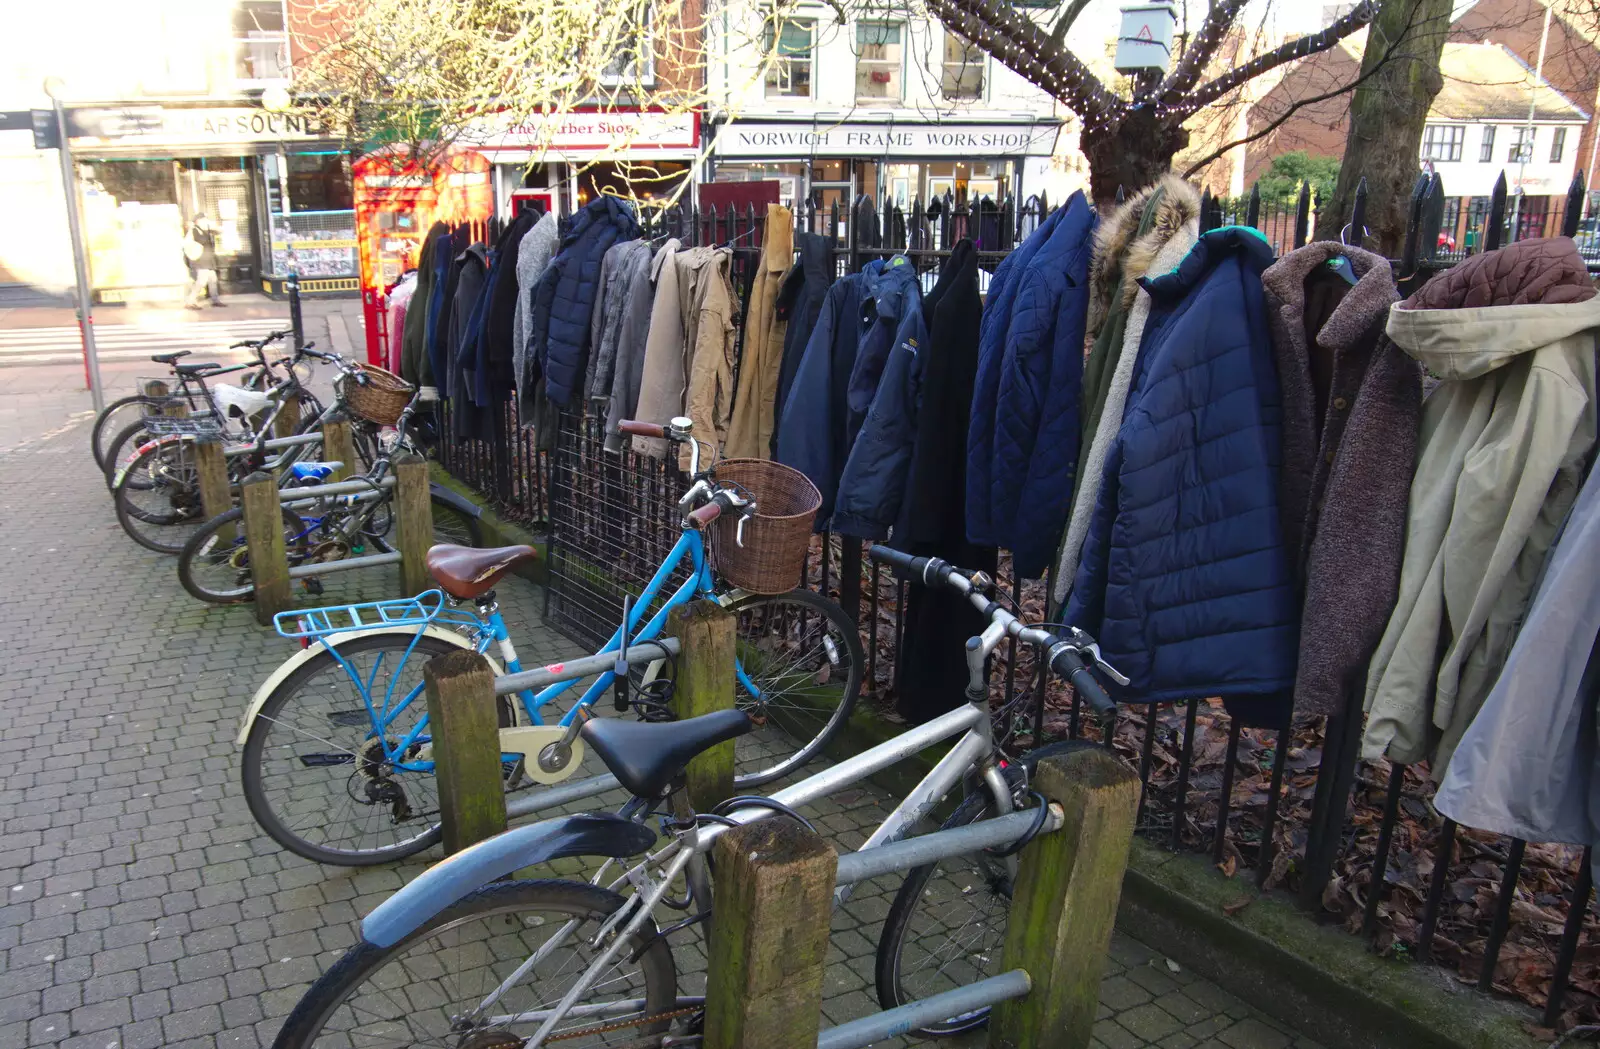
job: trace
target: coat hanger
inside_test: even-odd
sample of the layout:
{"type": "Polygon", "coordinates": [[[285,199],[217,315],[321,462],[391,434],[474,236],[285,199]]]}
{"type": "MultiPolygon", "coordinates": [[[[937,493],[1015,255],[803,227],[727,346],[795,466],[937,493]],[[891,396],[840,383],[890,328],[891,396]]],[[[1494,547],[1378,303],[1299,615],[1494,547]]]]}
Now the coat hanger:
{"type": "MultiPolygon", "coordinates": [[[[1347,284],[1354,286],[1358,280],[1349,257],[1342,253],[1329,258],[1327,262],[1328,268],[1339,275],[1347,284]]],[[[1340,243],[1346,247],[1350,246],[1347,235],[1352,227],[1348,223],[1340,232],[1340,243]]]]}

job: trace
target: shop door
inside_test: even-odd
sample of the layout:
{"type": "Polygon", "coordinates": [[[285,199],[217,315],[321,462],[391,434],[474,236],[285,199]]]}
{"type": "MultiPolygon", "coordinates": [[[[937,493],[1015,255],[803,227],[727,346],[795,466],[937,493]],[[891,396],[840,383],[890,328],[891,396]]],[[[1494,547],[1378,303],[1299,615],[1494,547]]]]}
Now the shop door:
{"type": "Polygon", "coordinates": [[[848,245],[854,182],[830,182],[812,181],[810,188],[810,198],[814,208],[814,232],[826,234],[830,228],[835,206],[837,204],[839,220],[837,230],[838,241],[842,245],[848,245]]]}
{"type": "Polygon", "coordinates": [[[199,170],[191,168],[180,172],[178,182],[183,196],[185,231],[202,213],[209,219],[215,232],[220,280],[227,292],[258,291],[259,266],[256,253],[251,200],[251,175],[248,170],[230,171],[199,170]]]}

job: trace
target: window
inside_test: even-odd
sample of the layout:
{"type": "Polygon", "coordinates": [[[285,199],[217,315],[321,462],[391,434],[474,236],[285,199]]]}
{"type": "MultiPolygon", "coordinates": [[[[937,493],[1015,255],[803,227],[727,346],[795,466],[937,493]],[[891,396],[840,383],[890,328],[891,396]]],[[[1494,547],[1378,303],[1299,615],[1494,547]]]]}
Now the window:
{"type": "Polygon", "coordinates": [[[1425,160],[1448,162],[1455,162],[1461,159],[1465,136],[1465,127],[1458,125],[1430,125],[1425,127],[1423,136],[1421,157],[1425,160]]]}
{"type": "Polygon", "coordinates": [[[1513,163],[1527,162],[1533,160],[1534,130],[1524,126],[1513,129],[1513,140],[1507,152],[1507,163],[1513,163]]]}
{"type": "Polygon", "coordinates": [[[859,22],[856,29],[858,56],[856,78],[856,98],[863,101],[899,101],[902,97],[902,27],[897,24],[874,22],[859,22]]]}
{"type": "Polygon", "coordinates": [[[985,55],[983,51],[959,35],[946,31],[944,41],[941,78],[941,87],[944,98],[954,100],[974,100],[982,98],[984,87],[985,55]]]}
{"type": "Polygon", "coordinates": [[[811,97],[812,63],[814,22],[810,20],[782,19],[769,18],[765,29],[764,50],[772,58],[766,76],[766,96],[771,97],[811,97]]]}
{"type": "Polygon", "coordinates": [[[284,0],[236,0],[232,22],[234,74],[236,80],[247,82],[283,81],[289,78],[290,72],[284,0]]]}
{"type": "Polygon", "coordinates": [[[1496,133],[1496,129],[1493,125],[1484,127],[1480,155],[1480,163],[1491,163],[1496,133]]]}
{"type": "Polygon", "coordinates": [[[1554,128],[1552,146],[1550,156],[1550,163],[1559,163],[1563,158],[1567,128],[1554,128]]]}
{"type": "Polygon", "coordinates": [[[645,24],[634,26],[617,40],[617,48],[609,63],[604,68],[599,78],[602,85],[611,86],[637,84],[648,86],[654,83],[654,65],[649,27],[647,19],[645,24]],[[642,56],[645,60],[644,69],[639,65],[642,56]]]}

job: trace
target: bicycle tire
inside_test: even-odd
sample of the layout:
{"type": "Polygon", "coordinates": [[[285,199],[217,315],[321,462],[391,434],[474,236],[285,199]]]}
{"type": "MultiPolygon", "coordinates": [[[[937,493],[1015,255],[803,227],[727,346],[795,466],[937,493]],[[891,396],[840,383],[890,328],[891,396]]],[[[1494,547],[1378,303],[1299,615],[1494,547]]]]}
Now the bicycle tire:
{"type": "MultiPolygon", "coordinates": [[[[264,782],[266,756],[274,724],[287,726],[286,739],[302,738],[316,745],[318,750],[282,756],[308,770],[355,766],[353,761],[330,762],[320,756],[330,747],[352,757],[373,733],[362,695],[350,687],[349,673],[326,648],[300,666],[275,687],[250,726],[242,754],[241,781],[247,804],[258,825],[278,844],[302,858],[336,866],[368,866],[402,859],[427,849],[440,840],[440,824],[414,817],[393,820],[394,808],[372,807],[387,829],[407,827],[404,838],[375,848],[332,848],[326,843],[341,809],[333,806],[341,794],[357,805],[374,804],[352,794],[352,777],[362,776],[359,770],[343,777],[337,793],[332,789],[334,776],[325,778],[327,789],[308,789],[296,781],[294,798],[284,795],[287,788],[264,782]],[[297,730],[282,714],[289,702],[307,688],[328,696],[341,692],[325,719],[310,715],[316,726],[297,730]],[[290,825],[297,814],[310,821],[304,828],[290,825]],[[299,812],[280,813],[285,807],[299,812]],[[315,833],[321,840],[306,836],[315,833]]],[[[404,654],[411,645],[404,694],[394,685],[396,703],[421,682],[421,667],[431,656],[457,651],[462,647],[428,634],[417,639],[413,630],[354,638],[337,646],[338,655],[367,680],[382,664],[381,654],[370,670],[358,662],[363,655],[371,652],[404,654]]],[[[429,800],[419,808],[437,810],[437,789],[431,774],[408,773],[404,784],[413,786],[407,801],[420,796],[429,800]]],[[[511,725],[510,699],[501,698],[500,719],[502,726],[511,725]]],[[[419,695],[410,709],[420,714],[426,710],[419,695]]]]}
{"type": "MultiPolygon", "coordinates": [[[[531,957],[532,949],[511,950],[524,939],[512,930],[554,932],[575,918],[582,922],[570,942],[576,950],[586,948],[594,930],[627,901],[611,890],[572,881],[545,879],[493,883],[456,901],[414,933],[387,949],[363,940],[348,951],[304,993],[280,1029],[272,1049],[304,1049],[315,1045],[328,1027],[348,1013],[359,1024],[364,1015],[376,1018],[386,1032],[406,1028],[404,1044],[446,1044],[418,1028],[430,1019],[442,1023],[450,1044],[520,1045],[538,1026],[531,1021],[497,1039],[498,1028],[481,1027],[467,1032],[451,1031],[453,1008],[412,1009],[410,1000],[454,999],[445,990],[451,979],[444,969],[450,958],[470,956],[490,982],[508,977],[518,953],[531,957]],[[487,932],[483,945],[469,952],[461,946],[480,921],[487,932]],[[419,994],[395,993],[396,980],[415,980],[423,984],[419,994]],[[368,1005],[358,992],[370,985],[379,1001],[368,1005]],[[406,958],[416,951],[427,959],[408,971],[406,958]],[[402,1014],[391,1020],[382,1014],[386,1006],[402,1014]],[[531,926],[519,914],[538,917],[531,926]]],[[[643,998],[646,1018],[671,1011],[677,1002],[676,968],[669,944],[649,919],[615,963],[637,969],[644,994],[637,994],[633,981],[606,972],[597,982],[616,998],[643,998]]],[[[561,1045],[579,1047],[637,1044],[641,1036],[665,1033],[672,1021],[662,1020],[594,1034],[601,1041],[571,1035],[573,1031],[599,1025],[595,1017],[573,1019],[561,1045]]],[[[570,953],[556,947],[546,959],[556,961],[554,979],[535,967],[530,976],[552,982],[570,970],[573,979],[588,966],[569,964],[570,953]]],[[[536,1007],[556,1002],[569,984],[563,981],[533,1000],[536,1007]]],[[[475,1006],[495,983],[485,983],[461,1001],[475,1006]]],[[[348,1046],[352,1031],[330,1031],[328,1041],[348,1046]]],[[[506,1010],[513,1015],[527,1009],[519,994],[506,1010]]],[[[603,1021],[616,1024],[618,1017],[606,1015],[603,1021]]]]}
{"type": "MultiPolygon", "coordinates": [[[[106,406],[96,417],[90,433],[91,450],[97,464],[103,471],[107,469],[106,453],[108,449],[107,441],[120,435],[130,423],[124,422],[113,425],[113,420],[120,410],[136,406],[146,409],[152,408],[163,409],[175,403],[181,403],[181,398],[161,397],[138,394],[121,398],[106,406]]],[[[149,414],[142,409],[140,415],[149,414]]],[[[124,418],[130,418],[125,412],[124,418]]]]}
{"type": "MultiPolygon", "coordinates": [[[[1011,897],[1009,870],[1004,861],[980,851],[909,869],[891,905],[880,934],[875,961],[876,990],[880,1004],[885,1011],[998,973],[1011,897]],[[958,941],[958,951],[930,950],[920,940],[912,947],[912,934],[960,920],[962,906],[981,908],[982,918],[964,920],[954,935],[958,937],[976,922],[982,936],[958,941]],[[908,952],[945,959],[933,975],[938,976],[948,967],[957,966],[949,978],[926,989],[926,993],[912,993],[906,986],[908,952]],[[929,889],[937,873],[941,882],[929,889]]],[[[995,801],[985,790],[969,794],[940,828],[949,829],[994,816],[995,801]]],[[[916,1033],[930,1037],[952,1036],[987,1024],[990,1007],[983,1008],[919,1028],[916,1033]]],[[[1030,776],[1042,758],[1100,745],[1087,741],[1065,741],[1027,752],[1018,763],[1030,776]]]]}
{"type": "MultiPolygon", "coordinates": [[[[105,447],[106,455],[102,467],[108,491],[114,491],[119,473],[123,467],[129,465],[142,446],[154,437],[147,431],[143,420],[138,420],[126,426],[108,441],[105,447]]],[[[148,484],[135,479],[132,483],[148,488],[148,484]]]]}
{"type": "Polygon", "coordinates": [[[727,609],[740,617],[735,629],[741,669],[763,693],[757,701],[740,681],[736,688],[736,703],[757,721],[758,729],[735,742],[735,786],[743,790],[763,786],[800,768],[820,754],[852,713],[860,691],[864,670],[864,659],[857,629],[838,604],[811,590],[799,589],[780,595],[751,595],[728,604],[727,609]],[[784,651],[786,661],[771,669],[763,666],[774,651],[784,651]],[[774,689],[777,697],[794,696],[808,702],[774,703],[774,689]],[[813,621],[822,626],[812,647],[810,625],[813,621]],[[836,694],[831,686],[839,673],[844,677],[836,694]]]}
{"type": "Polygon", "coordinates": [[[150,445],[142,450],[120,474],[113,492],[119,525],[138,544],[154,551],[170,554],[180,553],[193,528],[204,523],[194,459],[195,441],[186,437],[150,445]],[[129,479],[142,474],[153,478],[148,487],[130,484],[129,479]],[[152,505],[148,507],[135,503],[135,493],[147,493],[152,505]]]}
{"type": "MultiPolygon", "coordinates": [[[[249,570],[248,547],[243,546],[243,508],[236,507],[205,522],[183,545],[178,561],[178,577],[185,590],[201,601],[221,605],[240,603],[254,599],[254,583],[249,570]],[[226,559],[239,582],[235,587],[222,588],[196,574],[197,566],[215,567],[222,563],[224,556],[216,547],[219,531],[233,527],[236,535],[228,543],[226,559]]],[[[303,559],[306,545],[304,539],[297,538],[304,529],[303,523],[290,507],[281,506],[289,565],[293,565],[303,559]]]]}

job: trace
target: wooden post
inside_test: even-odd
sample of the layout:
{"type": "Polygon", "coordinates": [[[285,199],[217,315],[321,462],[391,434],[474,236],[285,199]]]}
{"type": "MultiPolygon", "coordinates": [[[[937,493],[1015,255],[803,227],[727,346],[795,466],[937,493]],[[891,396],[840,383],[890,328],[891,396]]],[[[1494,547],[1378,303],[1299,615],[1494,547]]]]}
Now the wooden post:
{"type": "Polygon", "coordinates": [[[1032,989],[1027,996],[995,1005],[989,1027],[989,1049],[1088,1049],[1097,1012],[1099,988],[1131,842],[1140,791],[1139,779],[1131,770],[1102,750],[1088,750],[1043,760],[1034,781],[1044,797],[1064,808],[1065,822],[1058,832],[1038,836],[1022,851],[999,972],[1023,968],[1030,976],[1032,989]]]}
{"type": "Polygon", "coordinates": [[[790,819],[774,817],[727,832],[714,845],[717,876],[713,893],[713,927],[710,935],[704,1049],[813,1049],[817,1045],[823,984],[829,941],[838,855],[827,842],[790,819]]]}
{"type": "Polygon", "coordinates": [[[285,437],[292,436],[297,432],[300,422],[300,404],[297,399],[291,398],[284,402],[282,409],[275,418],[273,428],[275,437],[285,437]]]}
{"type": "MultiPolygon", "coordinates": [[[[163,399],[172,397],[170,385],[164,380],[158,379],[150,379],[142,382],[140,388],[141,395],[163,399]]],[[[188,417],[188,405],[180,398],[170,401],[165,407],[155,411],[146,410],[146,415],[163,415],[169,417],[188,417]]]]}
{"type": "Polygon", "coordinates": [[[289,577],[282,517],[275,478],[258,470],[245,480],[240,488],[249,567],[254,585],[254,598],[257,621],[263,625],[270,625],[275,615],[292,607],[291,581],[289,577]]]}
{"type": "Polygon", "coordinates": [[[498,731],[497,705],[493,687],[494,674],[486,658],[474,651],[463,649],[433,657],[424,664],[423,672],[445,852],[450,854],[506,830],[507,820],[498,731]]]}
{"type": "MultiPolygon", "coordinates": [[[[220,442],[201,440],[196,446],[197,473],[203,511],[208,521],[233,508],[226,462],[220,442]]],[[[235,536],[235,529],[230,526],[217,530],[218,542],[231,543],[235,536]]]]}
{"type": "Polygon", "coordinates": [[[359,465],[356,455],[349,422],[341,419],[324,423],[322,427],[323,437],[322,459],[327,462],[338,461],[345,464],[333,473],[329,480],[336,481],[345,480],[358,471],[359,465]]]}
{"type": "MultiPolygon", "coordinates": [[[[681,641],[672,704],[679,720],[735,707],[735,634],[736,616],[712,601],[701,599],[680,606],[668,617],[668,631],[681,641]]],[[[717,745],[691,759],[685,773],[689,797],[695,809],[704,813],[733,795],[735,742],[731,740],[717,745]]]]}
{"type": "Polygon", "coordinates": [[[406,454],[394,459],[393,466],[396,481],[394,495],[397,547],[401,554],[400,569],[402,593],[415,596],[429,588],[430,577],[426,564],[426,555],[433,542],[433,524],[427,464],[423,458],[414,454],[406,454]]]}

